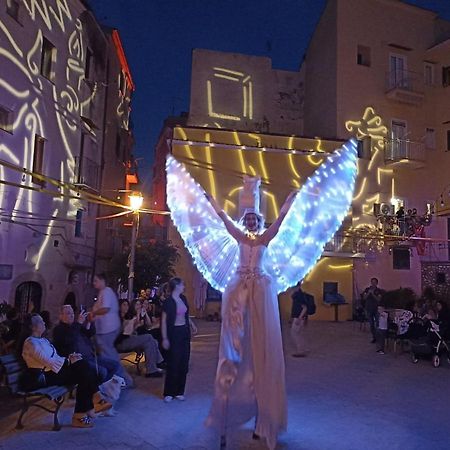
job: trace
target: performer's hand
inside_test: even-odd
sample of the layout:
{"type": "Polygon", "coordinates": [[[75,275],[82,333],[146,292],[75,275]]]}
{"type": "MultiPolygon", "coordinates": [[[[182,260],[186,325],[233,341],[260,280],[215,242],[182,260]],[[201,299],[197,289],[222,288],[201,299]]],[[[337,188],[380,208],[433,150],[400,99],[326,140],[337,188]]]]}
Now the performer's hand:
{"type": "Polygon", "coordinates": [[[170,343],[168,339],[163,339],[162,344],[163,349],[165,350],[169,350],[170,346],[170,343]]]}

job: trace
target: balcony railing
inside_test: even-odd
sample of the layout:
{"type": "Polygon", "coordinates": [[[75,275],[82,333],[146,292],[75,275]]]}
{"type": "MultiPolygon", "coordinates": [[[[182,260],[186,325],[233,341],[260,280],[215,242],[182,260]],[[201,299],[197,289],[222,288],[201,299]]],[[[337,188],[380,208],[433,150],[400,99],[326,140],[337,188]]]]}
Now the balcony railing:
{"type": "Polygon", "coordinates": [[[94,161],[86,157],[81,158],[79,157],[75,157],[75,165],[74,182],[77,184],[83,185],[90,188],[94,190],[99,190],[100,182],[100,166],[94,161]]]}
{"type": "Polygon", "coordinates": [[[387,139],[385,142],[385,160],[387,163],[404,162],[425,162],[425,144],[421,142],[417,142],[403,139],[387,139]]]}
{"type": "Polygon", "coordinates": [[[386,90],[389,91],[396,89],[406,90],[407,91],[419,93],[423,93],[423,75],[414,72],[402,70],[396,70],[386,73],[386,90]]]}
{"type": "Polygon", "coordinates": [[[408,104],[419,105],[422,103],[424,96],[424,87],[423,76],[417,73],[407,71],[397,70],[395,71],[391,71],[386,74],[386,95],[389,99],[408,104]]]}

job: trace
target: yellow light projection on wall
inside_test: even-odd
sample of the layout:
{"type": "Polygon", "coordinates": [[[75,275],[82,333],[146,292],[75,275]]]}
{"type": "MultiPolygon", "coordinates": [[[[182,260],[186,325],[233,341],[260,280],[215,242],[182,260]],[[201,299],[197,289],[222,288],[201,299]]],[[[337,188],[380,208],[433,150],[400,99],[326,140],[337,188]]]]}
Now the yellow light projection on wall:
{"type": "Polygon", "coordinates": [[[208,79],[206,82],[207,104],[209,117],[227,120],[238,121],[244,118],[253,119],[253,86],[250,75],[247,75],[242,72],[220,67],[213,67],[212,79],[208,79]],[[213,81],[216,77],[236,85],[238,90],[242,89],[242,113],[239,115],[229,114],[218,112],[214,109],[213,81]]]}
{"type": "MultiPolygon", "coordinates": [[[[377,115],[373,107],[368,106],[365,110],[360,120],[350,120],[345,123],[345,128],[359,139],[370,138],[371,142],[371,154],[366,168],[363,160],[358,160],[358,170],[359,176],[357,182],[356,193],[353,199],[353,207],[359,205],[361,211],[365,218],[354,228],[375,227],[375,218],[373,215],[373,203],[378,203],[381,201],[388,201],[392,194],[391,188],[393,176],[393,170],[384,168],[385,163],[384,158],[385,140],[388,134],[388,129],[383,123],[381,116],[377,115]]],[[[354,220],[360,221],[362,217],[354,217],[354,220]]]]}

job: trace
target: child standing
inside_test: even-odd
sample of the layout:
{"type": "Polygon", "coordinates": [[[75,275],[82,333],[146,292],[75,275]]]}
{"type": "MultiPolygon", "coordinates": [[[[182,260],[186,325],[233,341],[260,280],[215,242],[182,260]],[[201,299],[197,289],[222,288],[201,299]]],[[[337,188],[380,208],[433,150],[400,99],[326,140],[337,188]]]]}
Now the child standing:
{"type": "Polygon", "coordinates": [[[385,342],[387,337],[388,329],[388,314],[386,310],[384,305],[378,305],[378,316],[377,339],[377,353],[381,354],[385,354],[385,342]]]}

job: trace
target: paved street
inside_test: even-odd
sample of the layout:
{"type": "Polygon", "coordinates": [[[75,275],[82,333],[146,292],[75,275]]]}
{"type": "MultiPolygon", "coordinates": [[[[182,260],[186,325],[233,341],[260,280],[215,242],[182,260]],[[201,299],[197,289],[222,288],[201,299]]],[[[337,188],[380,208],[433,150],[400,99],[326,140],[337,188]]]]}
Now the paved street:
{"type": "MultiPolygon", "coordinates": [[[[310,324],[311,354],[307,359],[292,359],[289,336],[285,339],[289,412],[288,432],[280,437],[278,449],[319,450],[385,449],[394,450],[430,449],[441,450],[450,448],[448,425],[450,421],[450,368],[446,361],[440,369],[434,369],[429,361],[422,361],[413,366],[407,353],[396,356],[390,353],[383,356],[375,353],[367,332],[361,332],[356,324],[315,322],[310,324]]],[[[218,449],[218,436],[203,427],[211,398],[219,330],[218,324],[199,321],[200,334],[193,342],[192,367],[188,381],[187,402],[164,404],[160,398],[162,386],[161,380],[137,378],[137,389],[125,391],[117,406],[118,417],[98,419],[93,430],[73,429],[69,426],[72,408],[69,400],[60,415],[64,426],[60,432],[51,432],[51,417],[35,411],[28,414],[25,431],[14,431],[16,412],[0,420],[0,449],[19,450],[52,448],[59,449],[143,449],[188,450],[218,449]]],[[[251,423],[246,428],[229,435],[229,449],[263,449],[262,444],[251,441],[251,423]]]]}

